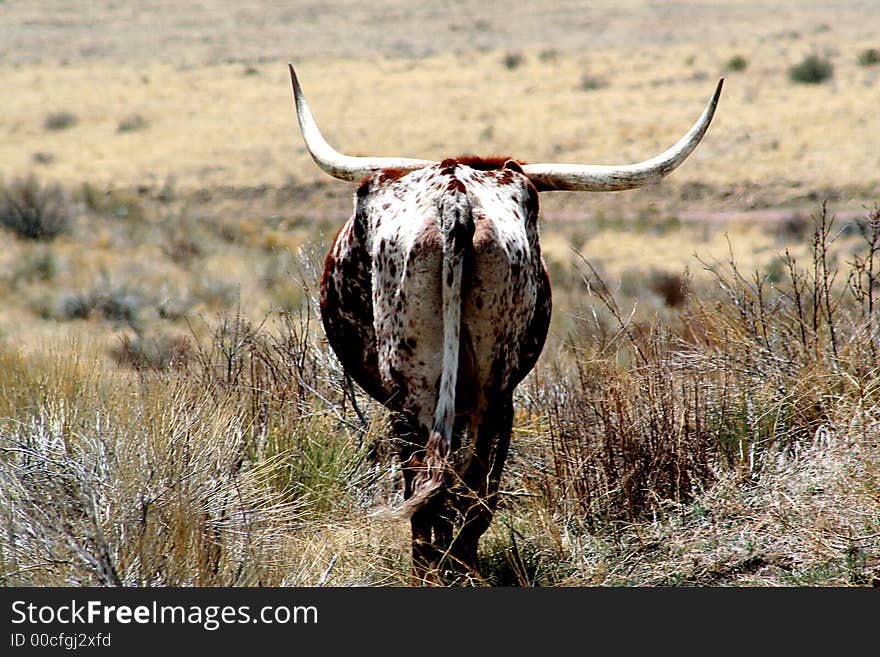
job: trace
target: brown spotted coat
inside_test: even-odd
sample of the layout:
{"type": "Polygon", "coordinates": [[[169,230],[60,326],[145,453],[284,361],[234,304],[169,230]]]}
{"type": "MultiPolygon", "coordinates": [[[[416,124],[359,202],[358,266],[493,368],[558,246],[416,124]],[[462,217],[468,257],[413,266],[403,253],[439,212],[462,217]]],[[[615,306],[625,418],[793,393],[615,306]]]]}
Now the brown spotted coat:
{"type": "Polygon", "coordinates": [[[414,572],[436,569],[444,557],[453,559],[452,568],[475,570],[476,542],[488,525],[495,507],[497,488],[510,437],[513,390],[533,367],[545,341],[551,310],[550,285],[538,238],[538,192],[513,161],[459,158],[405,173],[388,169],[363,180],[356,194],[354,214],[338,233],[327,256],[321,286],[321,315],[328,340],[347,372],[373,397],[396,413],[402,460],[410,469],[405,496],[413,495],[413,474],[423,462],[424,449],[433,431],[441,435],[453,456],[453,477],[447,481],[445,499],[433,501],[413,514],[414,572]]]}

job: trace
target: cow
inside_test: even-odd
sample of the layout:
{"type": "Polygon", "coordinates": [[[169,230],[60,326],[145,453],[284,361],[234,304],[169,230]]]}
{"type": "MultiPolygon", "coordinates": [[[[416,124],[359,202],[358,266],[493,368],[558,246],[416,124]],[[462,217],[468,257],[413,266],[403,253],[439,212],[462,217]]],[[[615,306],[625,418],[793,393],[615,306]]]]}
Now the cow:
{"type": "Polygon", "coordinates": [[[530,164],[511,158],[460,157],[434,161],[409,158],[349,156],[334,150],[321,135],[303,93],[293,66],[289,65],[295,108],[304,143],[318,167],[337,179],[357,183],[353,214],[337,233],[327,254],[320,284],[320,315],[327,339],[344,369],[363,390],[391,411],[392,428],[404,476],[404,502],[399,511],[410,519],[412,538],[412,584],[465,582],[478,577],[478,540],[488,528],[498,503],[499,485],[511,437],[514,390],[535,365],[545,342],[551,314],[551,287],[538,236],[539,191],[608,191],[632,189],[671,173],[696,148],[711,122],[721,93],[723,77],[699,119],[677,143],[658,156],[635,164],[612,166],[542,163],[530,164]]]}

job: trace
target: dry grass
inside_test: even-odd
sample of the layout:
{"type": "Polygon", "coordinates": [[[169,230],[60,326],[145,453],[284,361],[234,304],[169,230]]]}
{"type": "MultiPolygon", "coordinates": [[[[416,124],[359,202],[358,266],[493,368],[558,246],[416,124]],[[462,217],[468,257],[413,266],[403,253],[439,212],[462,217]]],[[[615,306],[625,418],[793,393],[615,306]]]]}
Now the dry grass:
{"type": "Polygon", "coordinates": [[[107,369],[91,345],[71,344],[58,351],[26,356],[4,348],[0,437],[0,515],[6,528],[0,546],[0,575],[5,585],[80,585],[189,586],[357,584],[400,584],[405,571],[397,532],[382,532],[366,518],[375,498],[392,494],[393,481],[367,449],[383,433],[383,414],[362,425],[350,405],[341,403],[340,371],[323,363],[317,380],[315,360],[328,356],[303,326],[284,323],[275,338],[244,325],[241,318],[225,319],[187,369],[170,375],[107,369]]]}
{"type": "MultiPolygon", "coordinates": [[[[865,585],[878,580],[880,467],[875,303],[880,210],[867,219],[848,263],[832,256],[833,224],[820,212],[806,268],[794,262],[772,286],[763,275],[745,276],[734,260],[714,272],[712,283],[648,324],[634,319],[593,268],[583,271],[594,295],[592,319],[579,320],[563,347],[554,345],[518,394],[517,433],[503,485],[504,501],[481,551],[486,585],[865,585]]],[[[310,301],[299,312],[252,324],[239,312],[191,328],[192,348],[186,361],[167,371],[106,367],[100,343],[73,343],[21,353],[5,342],[2,353],[0,515],[8,531],[0,545],[0,572],[6,584],[193,585],[295,584],[402,585],[408,573],[407,523],[374,518],[373,512],[400,499],[399,469],[385,440],[387,414],[351,388],[319,335],[310,301]]]]}
{"type": "Polygon", "coordinates": [[[743,276],[734,258],[714,271],[716,292],[703,288],[667,321],[645,326],[623,311],[594,269],[589,271],[591,287],[611,320],[606,327],[594,322],[569,338],[569,350],[538,369],[523,397],[520,444],[508,472],[508,488],[515,496],[502,511],[503,522],[492,529],[505,565],[514,569],[517,584],[634,585],[880,585],[878,372],[876,318],[872,310],[878,281],[869,260],[880,237],[880,208],[864,221],[856,255],[844,263],[830,255],[830,244],[838,235],[829,216],[819,212],[806,266],[791,262],[783,278],[770,284],[763,272],[743,276]]]}
{"type": "MultiPolygon", "coordinates": [[[[438,54],[417,61],[368,57],[361,61],[320,58],[297,63],[304,88],[331,143],[351,153],[397,154],[438,159],[453,154],[503,151],[525,160],[609,163],[635,161],[652,156],[675,141],[697,117],[734,49],[720,46],[707,52],[691,45],[626,52],[600,49],[587,55],[564,52],[548,63],[531,52],[515,71],[506,70],[496,53],[438,54]],[[608,84],[586,92],[579,86],[585,67],[608,84]]],[[[17,100],[0,126],[0,176],[29,170],[34,153],[52,153],[47,173],[68,185],[86,180],[123,189],[141,185],[158,190],[172,177],[182,189],[275,185],[321,178],[298,139],[284,62],[256,64],[259,75],[243,75],[241,65],[229,64],[183,70],[156,62],[127,68],[116,64],[84,62],[61,67],[24,66],[4,72],[7,89],[17,100]],[[39,119],[46,107],[68,109],[81,118],[77,127],[47,134],[39,119]],[[119,122],[136,113],[149,123],[139,131],[118,133],[119,122]],[[102,94],[91,92],[95,79],[102,80],[102,94]]],[[[865,198],[876,192],[877,133],[871,127],[873,71],[856,64],[857,55],[870,41],[839,43],[826,34],[809,41],[822,49],[834,42],[836,71],[832,85],[796,85],[786,81],[786,69],[804,47],[797,42],[759,41],[748,46],[751,67],[728,78],[718,117],[705,142],[671,184],[674,190],[694,181],[712,187],[715,196],[740,189],[740,201],[766,204],[796,201],[807,190],[836,188],[846,198],[865,198]]]]}

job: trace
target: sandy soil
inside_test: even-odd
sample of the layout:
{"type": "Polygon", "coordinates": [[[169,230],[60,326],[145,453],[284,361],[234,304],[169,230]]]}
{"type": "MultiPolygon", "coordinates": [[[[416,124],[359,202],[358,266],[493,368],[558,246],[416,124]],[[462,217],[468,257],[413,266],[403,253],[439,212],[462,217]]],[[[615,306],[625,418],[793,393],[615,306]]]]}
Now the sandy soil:
{"type": "Polygon", "coordinates": [[[186,3],[169,0],[122,2],[115,0],[41,0],[37,2],[4,2],[0,6],[0,62],[9,63],[108,60],[120,62],[157,61],[187,65],[234,61],[248,62],[333,55],[348,57],[375,55],[423,56],[450,51],[547,48],[585,52],[597,47],[633,49],[686,43],[737,44],[752,39],[781,39],[791,34],[833,30],[839,39],[857,39],[876,36],[880,22],[880,4],[872,0],[809,1],[800,0],[704,2],[617,0],[514,3],[497,0],[445,0],[419,3],[400,0],[297,0],[281,2],[214,0],[186,3]]]}
{"type": "MultiPolygon", "coordinates": [[[[383,0],[367,3],[351,0],[267,2],[221,0],[120,2],[116,0],[43,0],[0,3],[0,72],[11,101],[0,115],[0,179],[24,174],[29,169],[72,185],[86,181],[104,185],[162,187],[168,180],[190,190],[313,182],[320,177],[294,134],[285,61],[294,60],[329,140],[343,150],[430,157],[499,150],[534,161],[632,162],[666,148],[693,120],[732,53],[747,56],[748,71],[729,74],[720,112],[707,140],[670,182],[633,197],[592,197],[590,212],[640,212],[647,204],[675,214],[718,212],[727,217],[776,209],[815,210],[819,200],[829,198],[839,211],[858,212],[880,192],[880,126],[875,111],[880,99],[880,67],[857,67],[856,54],[866,47],[880,47],[880,3],[872,0],[814,1],[649,2],[641,0],[535,3],[464,0],[423,3],[383,0]],[[835,79],[826,85],[793,85],[785,79],[786,67],[809,51],[835,59],[835,79]],[[42,117],[57,110],[73,112],[80,121],[74,130],[46,131],[42,117]],[[143,117],[147,129],[123,133],[119,127],[129,117],[143,117]],[[524,54],[524,65],[506,71],[503,53],[524,54]],[[582,76],[595,76],[605,87],[584,93],[582,76]]],[[[548,195],[544,212],[558,216],[585,217],[582,200],[548,195]]]]}

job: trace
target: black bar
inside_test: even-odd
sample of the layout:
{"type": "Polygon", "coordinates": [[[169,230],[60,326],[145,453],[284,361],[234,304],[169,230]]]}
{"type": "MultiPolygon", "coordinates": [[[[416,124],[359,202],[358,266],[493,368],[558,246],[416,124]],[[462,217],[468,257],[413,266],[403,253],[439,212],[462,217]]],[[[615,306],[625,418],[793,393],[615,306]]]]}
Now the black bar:
{"type": "Polygon", "coordinates": [[[677,651],[690,646],[706,649],[735,641],[758,641],[763,649],[770,647],[775,637],[788,653],[801,640],[815,650],[827,629],[837,655],[848,641],[858,642],[873,633],[880,610],[879,592],[869,589],[615,589],[575,588],[537,589],[272,588],[252,589],[156,588],[0,588],[0,656],[48,650],[71,653],[83,649],[109,654],[128,654],[132,649],[169,650],[169,656],[188,646],[239,654],[270,646],[283,648],[283,654],[304,654],[307,649],[330,655],[372,647],[389,654],[419,654],[447,645],[451,655],[465,655],[488,649],[490,654],[522,654],[526,648],[549,654],[573,645],[579,654],[608,650],[632,654],[635,649],[677,651]]]}

